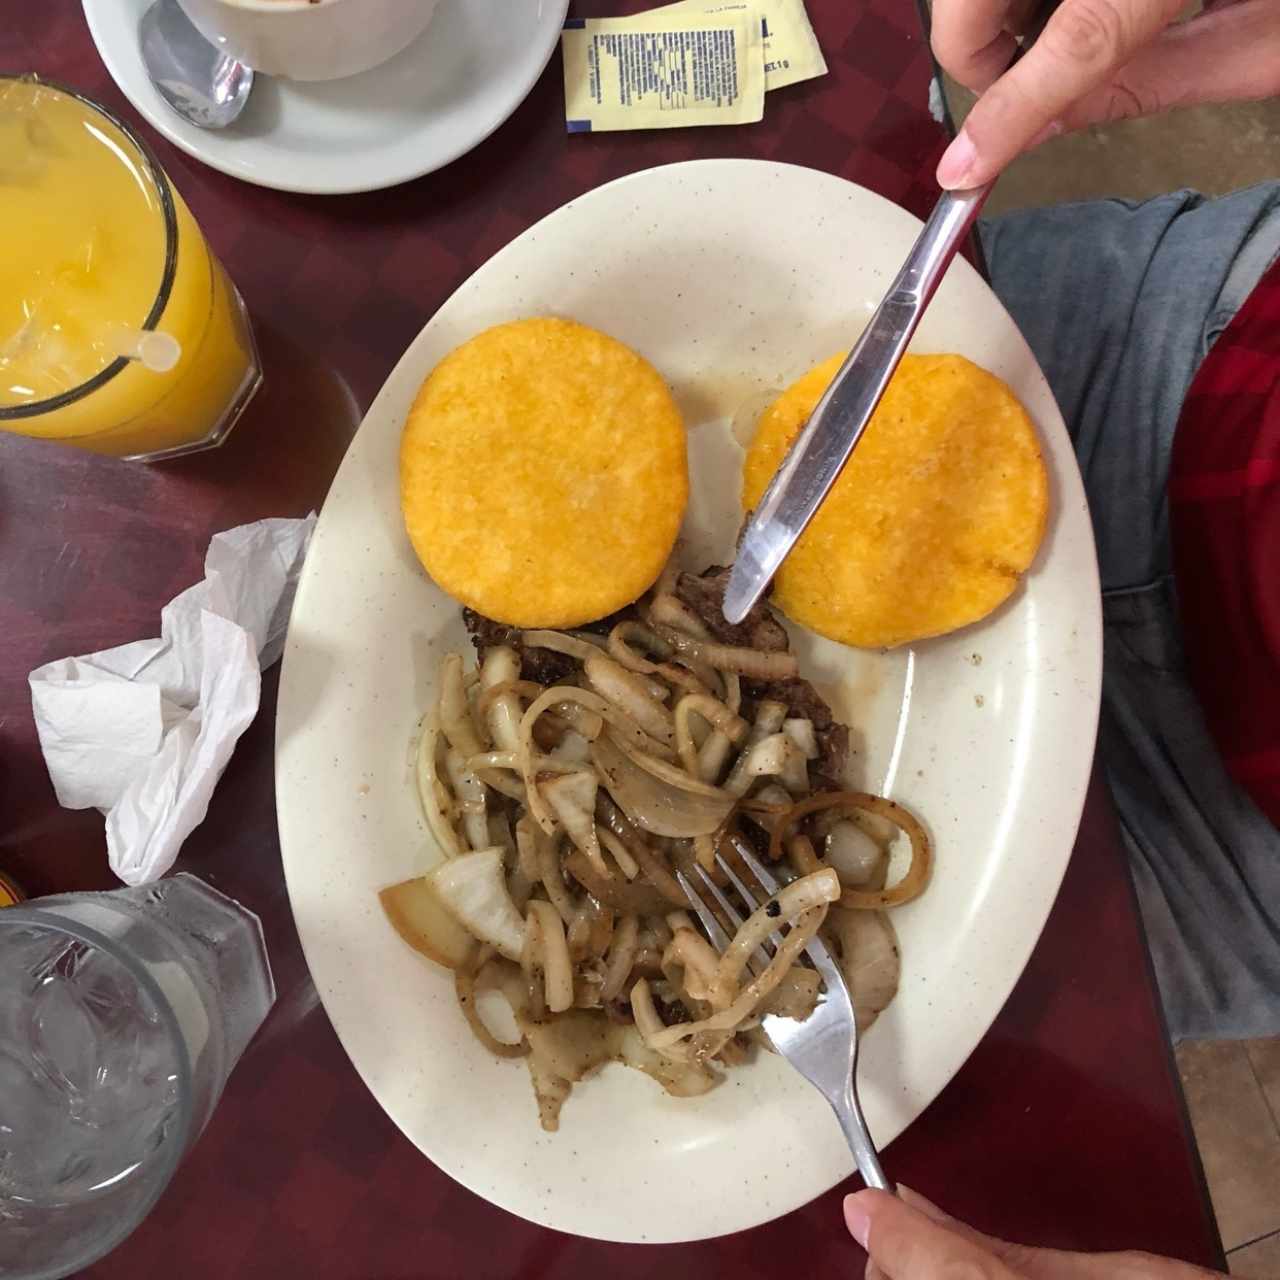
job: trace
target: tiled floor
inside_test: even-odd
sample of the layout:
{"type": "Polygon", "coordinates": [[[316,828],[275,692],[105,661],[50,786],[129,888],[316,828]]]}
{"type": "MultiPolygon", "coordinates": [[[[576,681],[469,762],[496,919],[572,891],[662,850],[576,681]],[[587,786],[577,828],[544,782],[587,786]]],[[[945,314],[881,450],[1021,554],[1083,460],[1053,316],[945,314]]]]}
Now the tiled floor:
{"type": "Polygon", "coordinates": [[[1185,1042],[1177,1049],[1177,1061],[1217,1220],[1232,1274],[1255,1280],[1280,1280],[1280,1039],[1248,1041],[1185,1042]]]}

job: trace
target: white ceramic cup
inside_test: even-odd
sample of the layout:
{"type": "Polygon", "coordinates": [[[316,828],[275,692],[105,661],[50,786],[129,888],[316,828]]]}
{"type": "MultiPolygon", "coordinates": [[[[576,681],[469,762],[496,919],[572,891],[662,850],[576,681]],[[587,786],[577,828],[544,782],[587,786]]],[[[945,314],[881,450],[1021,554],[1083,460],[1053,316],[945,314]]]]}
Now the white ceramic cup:
{"type": "Polygon", "coordinates": [[[303,81],[331,80],[358,74],[391,58],[425,31],[439,0],[179,0],[182,7],[195,26],[207,39],[240,61],[265,74],[303,81]]]}

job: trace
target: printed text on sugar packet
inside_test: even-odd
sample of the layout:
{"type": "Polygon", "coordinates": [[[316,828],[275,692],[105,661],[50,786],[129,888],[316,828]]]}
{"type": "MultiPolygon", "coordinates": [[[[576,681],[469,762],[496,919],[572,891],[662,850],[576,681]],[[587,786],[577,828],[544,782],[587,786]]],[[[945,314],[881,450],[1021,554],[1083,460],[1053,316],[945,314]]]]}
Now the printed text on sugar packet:
{"type": "Polygon", "coordinates": [[[573,132],[751,122],[762,118],[764,85],[763,46],[758,24],[742,13],[711,17],[696,15],[656,19],[647,14],[628,19],[571,20],[564,33],[567,128],[573,132]]]}

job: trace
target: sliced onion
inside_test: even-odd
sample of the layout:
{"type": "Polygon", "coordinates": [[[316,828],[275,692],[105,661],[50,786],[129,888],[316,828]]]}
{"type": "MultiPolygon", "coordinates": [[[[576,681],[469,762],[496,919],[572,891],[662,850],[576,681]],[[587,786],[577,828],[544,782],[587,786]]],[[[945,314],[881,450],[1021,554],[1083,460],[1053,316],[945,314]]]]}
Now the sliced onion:
{"type": "Polygon", "coordinates": [[[748,751],[765,738],[780,731],[785,720],[787,709],[785,705],[777,701],[765,699],[757,703],[755,719],[746,738],[745,747],[724,785],[728,789],[740,791],[743,795],[750,785],[749,780],[744,787],[738,772],[744,769],[748,751]]]}
{"type": "Polygon", "coordinates": [[[546,649],[569,656],[579,662],[584,662],[591,656],[600,652],[599,646],[583,638],[552,630],[529,630],[522,633],[522,642],[529,647],[546,649]]]}
{"type": "Polygon", "coordinates": [[[597,820],[618,837],[635,859],[643,876],[669,903],[685,905],[688,899],[661,854],[653,848],[605,792],[597,797],[597,820]]]}
{"type": "Polygon", "coordinates": [[[609,636],[608,651],[617,662],[629,671],[651,676],[659,676],[673,686],[690,692],[709,693],[707,685],[693,670],[665,660],[672,654],[671,647],[654,631],[640,622],[628,621],[616,625],[609,636]],[[658,662],[643,657],[631,647],[632,637],[663,660],[658,662]]]}
{"type": "Polygon", "coordinates": [[[580,768],[590,766],[590,740],[575,730],[569,729],[563,735],[560,742],[552,751],[549,758],[571,765],[575,765],[580,768]]]}
{"type": "Polygon", "coordinates": [[[639,933],[639,919],[634,913],[622,917],[616,928],[606,959],[606,965],[601,995],[603,1001],[613,1000],[620,994],[630,974],[636,953],[639,933]]]}
{"type": "MultiPolygon", "coordinates": [[[[704,622],[676,596],[667,592],[658,592],[653,598],[648,611],[648,620],[657,633],[665,639],[672,631],[698,639],[708,639],[710,634],[704,622]]],[[[708,689],[714,692],[720,683],[719,674],[712,666],[686,654],[680,659],[708,689]]]]}
{"type": "Polygon", "coordinates": [[[695,778],[708,780],[703,771],[703,759],[693,737],[690,716],[697,714],[711,726],[725,743],[723,753],[708,750],[707,755],[710,764],[719,753],[721,757],[713,772],[718,773],[728,749],[728,744],[740,742],[746,736],[749,726],[746,722],[722,702],[707,695],[687,694],[677,702],[673,715],[677,750],[685,771],[695,778]]]}
{"type": "Polygon", "coordinates": [[[415,761],[416,788],[423,815],[431,834],[445,857],[454,857],[463,852],[462,842],[445,813],[442,803],[443,784],[439,781],[436,764],[436,753],[442,737],[435,714],[429,714],[422,721],[415,761]]]}
{"type": "Polygon", "coordinates": [[[826,913],[826,906],[817,906],[795,917],[790,929],[765,970],[742,989],[731,1004],[704,1019],[663,1028],[646,1035],[646,1043],[659,1052],[670,1052],[678,1048],[683,1041],[706,1032],[732,1030],[738,1027],[774,989],[816,932],[826,913]]]}
{"type": "Polygon", "coordinates": [[[733,800],[713,788],[698,784],[702,790],[676,786],[646,770],[607,735],[592,745],[592,759],[611,797],[634,824],[656,835],[685,838],[716,831],[732,810],[733,800]]]}
{"type": "MultiPolygon", "coordinates": [[[[467,766],[478,774],[485,770],[506,770],[518,772],[520,768],[518,752],[485,752],[466,761],[467,766]]],[[[579,771],[580,766],[552,755],[536,755],[533,762],[536,773],[570,773],[579,771]]],[[[523,799],[524,795],[522,787],[515,798],[523,799]]]]}
{"type": "Polygon", "coordinates": [[[463,657],[459,654],[452,653],[445,655],[440,668],[440,687],[438,705],[438,718],[440,726],[451,746],[465,758],[481,753],[485,748],[472,720],[464,683],[463,657]]]}
{"type": "Polygon", "coordinates": [[[869,812],[892,823],[907,835],[911,846],[911,862],[906,872],[896,884],[880,890],[844,889],[839,904],[846,908],[877,910],[901,905],[919,896],[928,885],[932,867],[932,850],[930,840],[917,818],[902,806],[883,797],[857,792],[830,792],[816,795],[798,803],[777,823],[771,837],[769,856],[774,862],[780,856],[785,838],[804,817],[823,810],[836,809],[846,812],[869,812]]]}
{"type": "Polygon", "coordinates": [[[739,929],[721,955],[713,1004],[722,1005],[726,1003],[751,955],[769,936],[809,910],[827,905],[840,897],[840,885],[835,873],[828,868],[809,875],[804,876],[783,887],[765,903],[755,910],[739,929]]]}
{"type": "Polygon", "coordinates": [[[606,877],[611,876],[602,854],[596,832],[594,817],[598,781],[594,771],[581,771],[559,776],[540,784],[542,794],[574,844],[587,856],[600,874],[606,877]]]}
{"type": "Polygon", "coordinates": [[[803,753],[785,733],[779,732],[768,735],[747,748],[739,758],[724,785],[724,790],[736,797],[744,796],[757,777],[778,777],[790,792],[802,792],[808,789],[807,767],[803,753]]]}
{"type": "MultiPolygon", "coordinates": [[[[521,708],[515,694],[504,694],[495,699],[487,708],[485,720],[489,728],[491,741],[497,750],[516,751],[520,745],[521,708]]],[[[495,646],[487,651],[481,668],[480,679],[482,690],[487,690],[498,685],[511,684],[519,679],[520,663],[515,651],[507,646],[495,646]]]]}
{"type": "Polygon", "coordinates": [[[783,725],[783,732],[795,743],[807,760],[817,759],[819,753],[816,732],[812,721],[806,718],[788,718],[783,725]]]}
{"type": "Polygon", "coordinates": [[[481,976],[488,970],[487,965],[479,975],[472,976],[469,972],[459,971],[455,973],[455,996],[470,1028],[478,1040],[492,1053],[501,1058],[516,1058],[525,1056],[529,1051],[528,1042],[522,1038],[513,1044],[497,1038],[486,1025],[480,1015],[475,1001],[481,990],[492,989],[496,982],[486,986],[480,986],[481,976]]]}
{"type": "Polygon", "coordinates": [[[664,952],[662,964],[665,971],[670,964],[678,965],[683,969],[684,977],[683,988],[693,999],[705,1001],[709,999],[712,986],[716,978],[719,964],[719,956],[702,935],[696,932],[691,925],[674,929],[673,937],[664,952]]]}
{"type": "Polygon", "coordinates": [[[518,960],[524,945],[524,921],[511,898],[504,877],[504,854],[501,848],[494,847],[462,854],[446,861],[429,873],[430,884],[445,907],[474,937],[493,946],[508,959],[518,960]]]}
{"type": "Polygon", "coordinates": [[[678,597],[669,591],[660,591],[654,596],[649,609],[649,617],[659,635],[670,643],[663,629],[675,629],[688,636],[700,639],[708,639],[710,634],[706,624],[678,597]]]}
{"type": "Polygon", "coordinates": [[[778,822],[790,809],[794,802],[786,790],[776,783],[769,783],[758,790],[749,802],[742,804],[742,811],[770,835],[778,822]]]}
{"type": "Polygon", "coordinates": [[[640,872],[640,866],[630,851],[618,836],[606,828],[597,828],[597,836],[602,846],[611,854],[625,878],[633,881],[640,872]]]}
{"type": "Polygon", "coordinates": [[[725,688],[725,694],[724,701],[731,711],[738,715],[741,711],[741,681],[739,675],[735,672],[724,672],[722,677],[725,688]]]}
{"type": "Polygon", "coordinates": [[[879,876],[882,882],[886,858],[885,851],[860,827],[852,821],[842,820],[833,824],[824,841],[824,859],[836,872],[845,888],[867,888],[879,876]]]}
{"type": "Polygon", "coordinates": [[[731,805],[734,799],[721,788],[693,776],[674,764],[635,747],[626,739],[610,734],[609,739],[629,761],[645,772],[679,790],[710,798],[720,798],[731,805]]]}
{"type": "Polygon", "coordinates": [[[471,849],[482,849],[490,845],[486,805],[485,787],[476,775],[467,768],[466,764],[458,750],[451,748],[445,754],[445,768],[458,809],[462,817],[463,831],[471,849]]]}
{"type": "Polygon", "coordinates": [[[675,1039],[668,1039],[666,1043],[662,1043],[668,1030],[661,1021],[653,1001],[651,988],[647,979],[639,978],[630,991],[630,1003],[637,1030],[650,1048],[673,1060],[682,1061],[689,1059],[689,1047],[680,1043],[675,1039]]]}
{"type": "Polygon", "coordinates": [[[608,651],[615,660],[628,669],[641,674],[653,675],[661,669],[659,663],[643,657],[631,647],[633,639],[644,646],[661,660],[671,657],[672,649],[654,630],[637,621],[625,621],[617,624],[611,631],[608,640],[608,651]]]}
{"type": "Polygon", "coordinates": [[[665,910],[669,901],[650,883],[628,882],[621,878],[607,879],[601,877],[580,849],[572,849],[564,858],[564,868],[582,888],[603,904],[622,914],[651,915],[665,910]]]}
{"type": "MultiPolygon", "coordinates": [[[[801,875],[811,874],[822,869],[823,864],[818,858],[811,841],[803,834],[796,834],[789,837],[786,842],[788,856],[797,873],[801,875]]],[[[832,867],[836,871],[839,878],[838,868],[832,867]]]]}
{"type": "Polygon", "coordinates": [[[573,967],[567,943],[564,925],[558,913],[550,903],[532,899],[527,906],[525,951],[536,957],[535,964],[543,970],[546,1006],[553,1013],[561,1013],[573,1006],[573,967]]]}
{"type": "Polygon", "coordinates": [[[682,658],[719,670],[729,671],[760,680],[776,680],[794,678],[799,672],[798,658],[790,652],[779,650],[764,651],[745,647],[725,645],[702,639],[695,639],[670,626],[659,626],[658,632],[682,658]]]}
{"type": "Polygon", "coordinates": [[[532,833],[535,863],[537,871],[536,879],[542,883],[550,900],[567,925],[576,916],[577,908],[569,893],[562,870],[560,853],[561,835],[548,836],[535,826],[532,833]]]}
{"type": "Polygon", "coordinates": [[[519,750],[522,774],[526,785],[528,806],[536,821],[548,832],[554,827],[554,817],[534,785],[533,731],[539,716],[546,710],[560,702],[575,702],[598,714],[616,730],[620,739],[632,742],[640,749],[669,759],[674,753],[670,749],[649,737],[642,729],[606,700],[594,693],[568,685],[549,688],[536,699],[525,712],[519,728],[519,750]]]}
{"type": "Polygon", "coordinates": [[[517,854],[517,867],[524,877],[531,881],[538,881],[543,876],[539,860],[537,838],[541,835],[541,831],[526,812],[516,823],[514,830],[517,854]]]}
{"type": "MultiPolygon", "coordinates": [[[[698,750],[697,775],[704,781],[715,783],[721,776],[729,757],[732,744],[724,732],[717,730],[709,735],[698,750]]],[[[741,680],[735,672],[722,673],[725,690],[724,704],[735,716],[741,711],[741,680]]]]}
{"type": "Polygon", "coordinates": [[[588,948],[588,955],[593,958],[602,957],[610,946],[616,926],[617,913],[597,900],[588,896],[583,907],[589,927],[588,948]]]}
{"type": "Polygon", "coordinates": [[[821,980],[816,971],[796,963],[785,973],[770,996],[761,1002],[760,1009],[762,1013],[802,1020],[808,1017],[815,1008],[820,994],[821,980]]]}
{"type": "Polygon", "coordinates": [[[899,949],[895,932],[889,916],[883,911],[847,910],[837,906],[830,911],[823,927],[823,933],[833,939],[839,964],[848,984],[859,1031],[865,1030],[890,1003],[898,990],[901,966],[899,949]]]}
{"type": "Polygon", "coordinates": [[[542,688],[537,682],[520,679],[516,679],[493,684],[483,690],[476,702],[477,712],[483,716],[487,715],[494,702],[509,695],[531,700],[541,692],[542,688]]]}
{"type": "Polygon", "coordinates": [[[649,736],[670,748],[675,746],[675,730],[671,712],[655,700],[646,677],[630,671],[602,653],[596,652],[589,657],[584,665],[585,677],[593,689],[637,723],[649,736]]]}
{"type": "Polygon", "coordinates": [[[455,970],[463,970],[473,961],[479,948],[472,934],[460,924],[442,903],[426,876],[411,879],[383,889],[379,894],[379,900],[388,919],[402,939],[419,952],[435,962],[455,970]]]}

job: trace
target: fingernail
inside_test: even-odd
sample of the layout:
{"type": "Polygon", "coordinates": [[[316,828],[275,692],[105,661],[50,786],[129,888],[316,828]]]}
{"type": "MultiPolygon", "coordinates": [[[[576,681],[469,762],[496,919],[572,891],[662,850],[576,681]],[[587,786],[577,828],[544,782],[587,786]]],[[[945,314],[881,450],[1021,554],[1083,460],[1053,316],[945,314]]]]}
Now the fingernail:
{"type": "Polygon", "coordinates": [[[945,189],[960,189],[972,184],[965,181],[977,162],[977,152],[966,128],[962,128],[944,153],[937,168],[936,177],[939,185],[945,189]]]}
{"type": "Polygon", "coordinates": [[[870,1219],[866,1211],[860,1203],[856,1195],[848,1195],[843,1202],[843,1209],[846,1225],[850,1233],[863,1249],[867,1248],[869,1235],[870,1219]]]}

